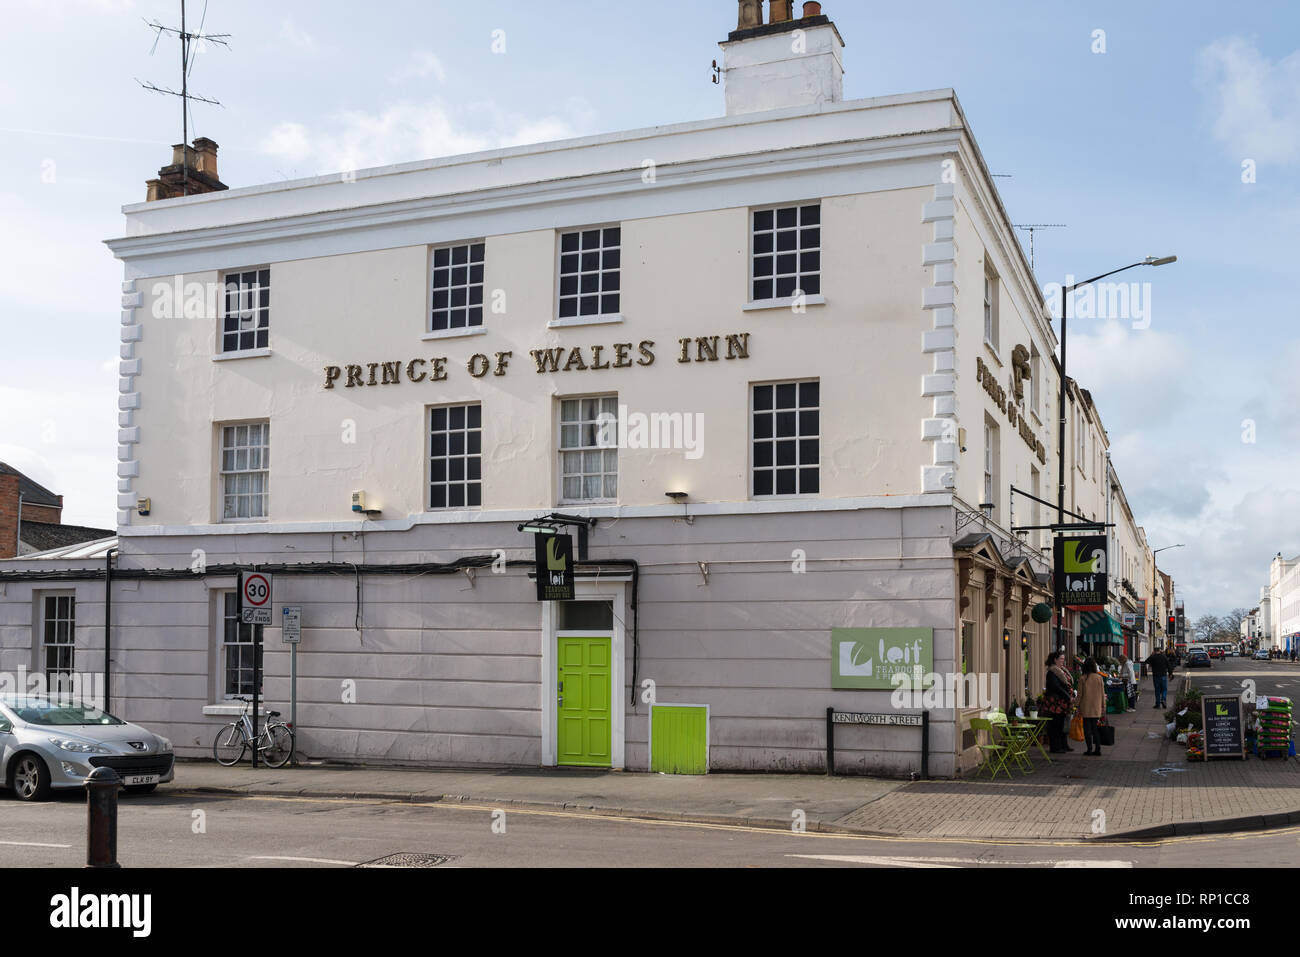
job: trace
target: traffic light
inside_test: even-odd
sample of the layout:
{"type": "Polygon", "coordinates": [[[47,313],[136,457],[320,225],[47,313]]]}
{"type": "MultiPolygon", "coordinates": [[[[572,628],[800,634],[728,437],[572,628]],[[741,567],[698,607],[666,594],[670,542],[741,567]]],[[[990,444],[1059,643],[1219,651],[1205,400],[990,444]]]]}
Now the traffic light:
{"type": "Polygon", "coordinates": [[[1167,621],[1167,635],[1172,638],[1176,635],[1177,625],[1176,615],[1170,614],[1167,621]]]}

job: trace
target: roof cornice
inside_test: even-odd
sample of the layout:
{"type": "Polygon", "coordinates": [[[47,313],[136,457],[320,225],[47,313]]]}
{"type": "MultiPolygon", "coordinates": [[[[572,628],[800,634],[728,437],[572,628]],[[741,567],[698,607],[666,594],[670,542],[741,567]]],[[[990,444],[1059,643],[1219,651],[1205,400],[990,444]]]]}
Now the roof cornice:
{"type": "MultiPolygon", "coordinates": [[[[625,198],[630,202],[653,200],[656,216],[680,206],[682,212],[732,205],[715,201],[710,193],[730,184],[759,181],[788,181],[801,175],[847,174],[888,164],[928,163],[950,154],[961,144],[961,129],[943,128],[883,137],[848,140],[658,165],[653,192],[641,180],[641,167],[352,207],[327,209],[292,216],[127,237],[106,241],[116,256],[129,264],[134,260],[210,253],[330,236],[376,232],[375,239],[349,241],[349,252],[391,247],[393,243],[378,234],[387,229],[505,212],[520,221],[514,231],[537,228],[554,217],[535,216],[531,222],[517,214],[572,205],[578,202],[625,198]]],[[[271,261],[278,257],[253,255],[255,259],[271,261]]],[[[151,272],[147,268],[141,275],[162,274],[170,270],[151,272]]],[[[926,179],[918,174],[917,185],[923,185],[926,179]]]]}

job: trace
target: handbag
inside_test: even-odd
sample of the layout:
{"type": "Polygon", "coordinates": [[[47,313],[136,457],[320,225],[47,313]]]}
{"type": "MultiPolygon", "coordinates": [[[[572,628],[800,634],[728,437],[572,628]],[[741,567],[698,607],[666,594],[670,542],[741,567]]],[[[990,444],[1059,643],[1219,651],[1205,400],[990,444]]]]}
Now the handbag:
{"type": "Polygon", "coordinates": [[[1097,731],[1097,737],[1099,746],[1113,746],[1115,738],[1115,728],[1107,723],[1098,724],[1097,731]]]}
{"type": "Polygon", "coordinates": [[[1085,737],[1083,727],[1083,720],[1081,715],[1076,714],[1071,722],[1069,734],[1070,738],[1078,742],[1084,741],[1085,737]]]}
{"type": "Polygon", "coordinates": [[[1049,694],[1045,694],[1040,701],[1039,706],[1040,713],[1046,714],[1050,716],[1054,716],[1067,714],[1069,710],[1069,701],[1063,697],[1049,694]]]}

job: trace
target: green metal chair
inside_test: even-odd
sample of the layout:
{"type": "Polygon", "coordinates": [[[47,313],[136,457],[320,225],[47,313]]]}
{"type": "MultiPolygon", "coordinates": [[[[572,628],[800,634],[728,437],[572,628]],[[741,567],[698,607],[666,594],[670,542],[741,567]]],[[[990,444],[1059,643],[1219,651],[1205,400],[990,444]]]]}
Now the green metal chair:
{"type": "Polygon", "coordinates": [[[1034,726],[1028,723],[1009,723],[998,727],[1001,734],[1001,742],[1007,750],[1007,764],[1013,763],[1025,774],[1032,773],[1034,769],[1029,757],[1029,753],[1035,730],[1034,726]]]}
{"type": "Polygon", "coordinates": [[[1035,726],[1027,741],[1026,753],[1032,758],[1032,752],[1028,751],[1030,746],[1035,747],[1048,763],[1052,763],[1052,759],[1043,746],[1043,737],[1050,719],[1039,717],[1039,718],[1026,719],[1035,726]]]}
{"type": "Polygon", "coordinates": [[[992,722],[986,718],[971,718],[970,727],[976,736],[976,743],[981,752],[983,759],[976,773],[976,778],[981,773],[988,771],[990,779],[996,778],[998,771],[1003,771],[1010,778],[1010,770],[1005,766],[1009,753],[1005,745],[995,742],[992,722]],[[986,735],[988,743],[980,743],[979,737],[980,731],[986,735]]]}

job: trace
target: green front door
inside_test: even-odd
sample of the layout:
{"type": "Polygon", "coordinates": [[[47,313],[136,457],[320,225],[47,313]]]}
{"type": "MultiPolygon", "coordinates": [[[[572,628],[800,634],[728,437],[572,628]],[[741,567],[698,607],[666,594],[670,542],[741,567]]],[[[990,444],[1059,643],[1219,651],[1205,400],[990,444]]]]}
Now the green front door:
{"type": "Polygon", "coordinates": [[[558,636],[557,641],[557,761],[559,765],[603,767],[611,766],[612,714],[611,709],[611,652],[612,638],[608,637],[572,637],[558,636]]]}

